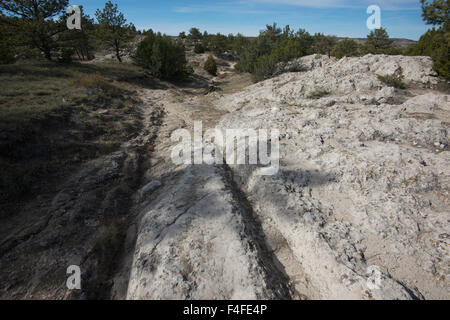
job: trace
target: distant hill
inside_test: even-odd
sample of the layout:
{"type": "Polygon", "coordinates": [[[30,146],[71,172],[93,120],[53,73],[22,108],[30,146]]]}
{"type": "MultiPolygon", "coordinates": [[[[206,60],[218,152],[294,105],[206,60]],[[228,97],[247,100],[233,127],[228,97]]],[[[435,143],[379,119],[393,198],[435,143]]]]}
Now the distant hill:
{"type": "MultiPolygon", "coordinates": [[[[418,42],[413,40],[402,38],[391,38],[391,40],[394,40],[394,46],[397,47],[404,49],[408,48],[410,45],[415,44],[418,42]]],[[[365,38],[357,38],[341,37],[337,37],[338,40],[350,39],[355,41],[359,44],[363,44],[365,43],[367,39],[365,38]]],[[[248,39],[255,39],[258,37],[253,36],[249,36],[248,39]]],[[[174,38],[179,38],[176,36],[171,36],[174,38]]]]}
{"type": "MultiPolygon", "coordinates": [[[[391,38],[391,40],[394,40],[394,46],[397,47],[404,49],[405,49],[411,45],[417,43],[417,41],[401,38],[391,38]]],[[[361,44],[365,43],[367,39],[365,38],[352,38],[338,37],[339,40],[350,39],[355,41],[359,44],[361,44]]]]}

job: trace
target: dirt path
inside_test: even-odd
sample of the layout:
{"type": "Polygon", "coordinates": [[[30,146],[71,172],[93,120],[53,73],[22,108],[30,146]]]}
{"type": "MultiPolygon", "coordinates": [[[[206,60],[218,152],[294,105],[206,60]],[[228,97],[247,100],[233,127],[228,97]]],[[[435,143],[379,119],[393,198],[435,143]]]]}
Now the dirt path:
{"type": "MultiPolygon", "coordinates": [[[[252,255],[246,251],[259,246],[254,232],[242,232],[243,226],[248,225],[248,219],[244,221],[241,214],[235,216],[234,211],[245,211],[230,189],[231,181],[227,180],[224,168],[209,167],[189,168],[173,165],[170,155],[174,143],[170,138],[173,131],[182,128],[192,130],[194,121],[202,121],[205,129],[214,127],[225,112],[214,108],[213,103],[220,96],[239,90],[250,83],[249,77],[235,74],[227,67],[220,67],[220,73],[227,75],[213,78],[204,73],[200,67],[196,69],[197,74],[192,82],[181,86],[167,84],[166,89],[141,89],[138,94],[142,102],[141,110],[142,126],[133,138],[123,144],[117,152],[86,162],[59,185],[55,187],[56,192],[45,192],[27,205],[11,219],[2,224],[0,240],[0,278],[1,282],[0,297],[7,299],[90,299],[107,298],[122,299],[126,297],[136,249],[135,243],[149,207],[162,203],[169,206],[176,206],[181,212],[170,210],[163,219],[169,219],[167,226],[173,228],[183,221],[184,214],[203,201],[211,202],[211,197],[216,199],[224,209],[218,213],[223,216],[216,225],[216,231],[212,232],[207,221],[198,221],[197,227],[189,228],[179,234],[188,239],[195,239],[199,230],[203,230],[214,238],[227,226],[229,220],[235,221],[228,234],[216,244],[222,247],[234,239],[235,245],[231,247],[240,252],[241,266],[246,267],[255,280],[248,297],[287,297],[289,294],[284,285],[272,280],[273,276],[264,271],[259,260],[265,258],[260,249],[252,255]],[[81,291],[68,291],[65,284],[67,277],[66,270],[69,265],[81,266],[83,283],[81,291]],[[162,185],[152,192],[144,193],[138,189],[156,181],[162,185]],[[177,192],[177,187],[183,179],[189,181],[184,192],[177,192]],[[261,281],[267,281],[267,288],[277,288],[275,293],[256,284],[261,281]],[[204,189],[205,182],[219,188],[220,192],[204,189]],[[205,88],[212,85],[217,91],[209,93],[205,88]],[[160,200],[167,194],[174,198],[160,200]],[[176,212],[177,217],[169,221],[176,212]],[[194,178],[186,178],[193,174],[194,178]]],[[[234,285],[229,285],[216,295],[202,289],[203,298],[220,297],[225,298],[233,295],[234,285]]],[[[223,259],[228,259],[227,250],[216,249],[218,261],[212,259],[219,269],[223,268],[223,259]]],[[[212,289],[216,286],[215,280],[204,275],[212,289]]],[[[209,251],[202,251],[205,260],[215,256],[209,251]]],[[[229,271],[231,278],[239,271],[229,271]]],[[[184,260],[179,262],[178,267],[187,264],[184,260]]],[[[202,248],[210,248],[208,240],[202,248]]],[[[238,267],[232,260],[229,266],[238,267]]],[[[162,254],[166,259],[171,254],[162,254]]],[[[179,295],[183,299],[190,295],[179,295]]],[[[175,247],[182,247],[178,241],[175,247]]],[[[158,242],[165,242],[162,237],[158,242]]]]}
{"type": "MultiPolygon", "coordinates": [[[[360,248],[352,243],[351,226],[333,218],[331,209],[320,202],[327,196],[313,194],[313,188],[330,185],[335,177],[313,173],[307,170],[295,158],[291,161],[302,168],[294,171],[285,165],[281,174],[270,178],[254,177],[247,166],[174,165],[171,160],[171,150],[175,144],[170,138],[174,130],[183,128],[193,133],[194,121],[202,121],[204,131],[219,125],[224,128],[241,128],[252,124],[252,118],[265,115],[264,124],[276,119],[275,114],[288,111],[275,108],[266,101],[262,101],[257,112],[239,113],[241,106],[254,107],[244,96],[231,114],[227,112],[227,96],[243,89],[248,83],[238,75],[230,74],[210,80],[216,90],[208,94],[194,82],[187,87],[161,91],[146,91],[141,94],[147,105],[161,104],[166,114],[152,149],[146,177],[150,185],[157,182],[159,188],[143,195],[136,210],[140,212],[136,230],[136,242],[132,259],[126,262],[130,270],[127,292],[117,297],[132,299],[334,299],[338,298],[365,299],[414,299],[423,297],[419,292],[404,286],[402,282],[380,273],[383,286],[378,289],[369,290],[366,262],[360,248]],[[342,252],[343,260],[336,258],[336,251],[342,252]],[[350,267],[343,261],[347,260],[355,264],[350,267]],[[306,220],[299,224],[299,216],[306,220]]],[[[274,88],[267,88],[267,92],[259,92],[256,85],[247,96],[270,95],[274,88]]],[[[301,116],[291,117],[280,118],[280,123],[285,123],[288,119],[301,120],[301,116]]],[[[296,143],[287,157],[294,157],[298,148],[296,143]]],[[[290,128],[302,128],[302,124],[295,124],[290,128]]],[[[303,110],[299,105],[295,110],[303,110]]],[[[326,125],[319,127],[325,130],[326,125]]]]}

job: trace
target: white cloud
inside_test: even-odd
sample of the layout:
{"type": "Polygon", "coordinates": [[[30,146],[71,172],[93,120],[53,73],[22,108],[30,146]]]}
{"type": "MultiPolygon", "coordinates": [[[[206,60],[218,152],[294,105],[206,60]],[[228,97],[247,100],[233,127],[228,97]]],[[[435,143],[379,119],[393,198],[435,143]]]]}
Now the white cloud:
{"type": "Polygon", "coordinates": [[[174,12],[181,13],[217,12],[249,14],[272,14],[274,9],[270,10],[261,6],[265,5],[282,7],[291,6],[323,9],[344,8],[364,9],[371,5],[379,5],[382,10],[394,11],[401,10],[416,10],[420,9],[420,4],[419,0],[361,0],[357,1],[351,0],[234,0],[236,1],[219,2],[214,4],[200,5],[190,5],[172,8],[174,12]]]}
{"type": "Polygon", "coordinates": [[[415,10],[420,8],[420,4],[418,0],[362,0],[358,1],[348,0],[249,0],[246,2],[260,3],[264,3],[276,5],[285,5],[305,7],[316,8],[366,8],[370,5],[379,5],[382,9],[387,10],[415,10]]]}
{"type": "Polygon", "coordinates": [[[273,13],[273,11],[263,10],[257,8],[253,5],[249,6],[251,1],[231,1],[224,3],[218,3],[214,5],[192,5],[180,7],[175,7],[172,11],[179,13],[188,13],[211,12],[239,13],[242,14],[268,14],[273,13]]]}

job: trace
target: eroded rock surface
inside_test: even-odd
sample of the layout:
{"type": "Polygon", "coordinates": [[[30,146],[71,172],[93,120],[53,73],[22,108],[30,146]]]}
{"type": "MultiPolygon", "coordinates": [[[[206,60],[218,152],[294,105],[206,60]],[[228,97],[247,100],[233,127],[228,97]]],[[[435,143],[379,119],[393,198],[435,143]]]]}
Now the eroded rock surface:
{"type": "Polygon", "coordinates": [[[432,298],[443,299],[449,297],[449,260],[448,256],[450,169],[448,132],[449,126],[450,96],[432,90],[414,97],[414,90],[403,91],[387,87],[378,81],[376,74],[391,74],[402,67],[405,80],[410,86],[435,83],[429,58],[373,56],[361,58],[346,58],[339,61],[325,57],[307,57],[302,60],[309,72],[287,74],[255,85],[237,94],[224,97],[216,104],[231,111],[220,123],[221,128],[279,129],[281,133],[281,168],[277,175],[266,177],[255,174],[256,167],[232,166],[238,182],[248,195],[258,215],[267,222],[267,228],[275,228],[285,238],[319,298],[375,298],[379,299],[432,298]],[[380,289],[371,290],[366,283],[372,265],[383,272],[380,289]],[[319,86],[331,93],[325,98],[314,100],[306,98],[307,93],[319,86]]]}
{"type": "Polygon", "coordinates": [[[0,297],[6,299],[34,298],[39,299],[99,298],[130,299],[449,299],[450,169],[449,145],[450,95],[434,89],[438,83],[429,57],[373,56],[337,59],[313,55],[294,61],[296,71],[247,87],[249,75],[232,73],[227,61],[220,68],[221,76],[210,80],[219,90],[208,93],[208,78],[197,79],[181,88],[168,84],[162,89],[142,89],[139,93],[142,103],[143,129],[116,152],[87,163],[64,182],[55,194],[46,194],[33,202],[0,229],[0,297]],[[273,176],[258,176],[259,167],[247,165],[175,165],[171,159],[171,150],[177,142],[171,140],[172,132],[181,128],[193,131],[194,121],[203,121],[203,129],[278,129],[280,133],[280,170],[273,176]],[[69,264],[81,265],[84,289],[77,293],[66,288],[66,269],[69,264]],[[377,75],[403,75],[407,89],[401,90],[386,86],[377,75]]]}
{"type": "Polygon", "coordinates": [[[141,222],[136,247],[135,258],[128,288],[127,299],[283,299],[289,296],[286,279],[276,267],[267,252],[267,248],[261,243],[258,225],[242,202],[236,195],[232,185],[226,178],[226,173],[223,168],[210,166],[192,166],[187,168],[176,185],[145,209],[141,222]]]}

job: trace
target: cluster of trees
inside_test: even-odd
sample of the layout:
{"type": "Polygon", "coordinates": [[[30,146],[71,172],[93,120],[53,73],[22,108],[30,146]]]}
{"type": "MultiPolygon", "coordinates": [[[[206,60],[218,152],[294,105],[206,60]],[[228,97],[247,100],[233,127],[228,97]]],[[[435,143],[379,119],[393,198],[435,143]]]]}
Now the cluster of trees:
{"type": "Polygon", "coordinates": [[[249,72],[253,75],[254,81],[259,81],[272,76],[275,72],[278,64],[284,62],[306,55],[313,53],[313,50],[320,49],[326,51],[324,43],[333,39],[321,35],[311,36],[309,33],[302,29],[296,32],[292,31],[288,25],[283,30],[275,23],[272,25],[267,25],[266,30],[262,31],[258,37],[252,40],[246,45],[242,47],[240,54],[240,61],[236,67],[239,72],[249,72]]]}
{"type": "Polygon", "coordinates": [[[195,53],[203,53],[207,51],[212,52],[217,55],[221,55],[221,56],[233,54],[233,47],[236,38],[246,38],[241,35],[235,36],[231,34],[227,36],[223,35],[219,33],[215,34],[210,34],[206,31],[202,33],[198,28],[191,28],[188,34],[181,32],[177,38],[181,39],[185,41],[186,45],[194,47],[195,53]]]}
{"type": "Polygon", "coordinates": [[[405,51],[405,55],[420,56],[431,56],[434,62],[434,68],[437,73],[446,79],[450,79],[450,62],[449,56],[450,38],[449,21],[450,17],[449,4],[449,0],[436,0],[429,2],[425,0],[421,0],[423,12],[423,18],[426,23],[433,26],[433,28],[425,33],[420,39],[418,43],[411,46],[405,51]]]}
{"type": "MultiPolygon", "coordinates": [[[[382,28],[371,31],[363,45],[348,39],[342,40],[319,33],[313,35],[302,29],[295,31],[288,26],[281,28],[275,23],[267,26],[257,38],[247,38],[240,34],[236,35],[209,34],[193,27],[188,34],[181,32],[178,38],[183,40],[184,44],[193,47],[196,53],[211,52],[219,56],[233,56],[240,59],[236,70],[243,72],[250,72],[256,82],[272,76],[283,62],[311,54],[323,54],[340,58],[348,56],[359,56],[367,54],[392,54],[427,55],[433,57],[435,70],[442,76],[449,78],[449,9],[448,0],[421,0],[424,20],[434,28],[423,35],[418,43],[403,51],[395,47],[386,30],[382,28]]],[[[87,60],[93,58],[93,49],[101,46],[112,51],[120,63],[125,50],[140,32],[131,24],[111,1],[106,2],[105,7],[96,11],[94,19],[82,12],[81,20],[82,30],[70,30],[66,27],[68,0],[0,0],[0,63],[13,63],[17,58],[33,56],[38,53],[49,60],[59,59],[64,62],[70,62],[74,54],[81,60],[87,60]]],[[[187,72],[186,59],[183,45],[164,35],[155,33],[151,30],[145,33],[146,37],[139,46],[134,60],[138,64],[149,69],[156,77],[167,78],[180,77],[187,72]]]]}
{"type": "MultiPolygon", "coordinates": [[[[81,7],[81,30],[76,29],[70,30],[66,27],[69,15],[66,11],[68,6],[68,0],[0,0],[0,64],[11,63],[22,57],[26,58],[36,55],[41,55],[48,60],[58,60],[62,62],[72,62],[72,56],[76,54],[80,60],[88,60],[93,58],[93,48],[102,48],[113,52],[118,61],[122,62],[124,54],[139,33],[132,23],[128,23],[123,14],[119,11],[118,6],[110,1],[106,2],[104,8],[96,10],[94,19],[85,14],[81,7]]],[[[187,65],[184,46],[177,43],[171,38],[149,30],[145,34],[145,39],[139,44],[133,60],[139,65],[150,70],[155,77],[166,79],[182,78],[190,71],[187,65]]]]}
{"type": "Polygon", "coordinates": [[[368,35],[366,40],[364,44],[359,45],[355,40],[345,39],[335,44],[331,53],[331,55],[340,59],[341,58],[347,56],[362,56],[368,54],[377,54],[398,55],[403,54],[403,49],[394,46],[394,41],[390,38],[388,33],[385,28],[379,28],[371,31],[368,35]]]}
{"type": "Polygon", "coordinates": [[[293,59],[312,54],[321,54],[341,58],[347,56],[361,56],[369,53],[376,54],[398,54],[402,52],[393,47],[393,41],[389,39],[389,35],[385,29],[378,29],[373,31],[369,34],[365,43],[361,45],[354,41],[349,39],[339,40],[333,36],[329,36],[319,33],[312,35],[302,28],[296,32],[292,30],[287,26],[282,29],[275,23],[272,25],[267,25],[266,30],[262,31],[258,37],[240,48],[240,61],[237,67],[239,71],[252,73],[255,82],[271,77],[278,69],[280,65],[293,59]]]}
{"type": "Polygon", "coordinates": [[[241,34],[224,36],[219,33],[214,35],[202,32],[197,28],[191,28],[188,34],[181,32],[178,38],[183,40],[187,45],[193,47],[195,53],[200,54],[208,51],[220,56],[233,56],[240,59],[237,65],[237,71],[252,73],[255,82],[271,77],[277,70],[281,63],[310,54],[322,54],[339,58],[347,56],[361,56],[369,53],[376,54],[401,54],[402,50],[393,46],[393,42],[385,29],[381,28],[373,31],[369,34],[365,43],[360,46],[356,41],[347,39],[339,40],[333,36],[329,36],[319,33],[312,35],[303,29],[296,31],[287,26],[282,29],[275,23],[271,25],[267,25],[265,30],[261,31],[259,36],[253,39],[245,37],[241,34]]]}
{"type": "Polygon", "coordinates": [[[35,0],[0,0],[0,29],[1,33],[0,44],[0,63],[10,63],[19,58],[38,54],[42,55],[48,60],[59,59],[66,62],[70,61],[73,54],[77,55],[80,60],[87,60],[93,57],[92,51],[94,47],[102,46],[115,52],[117,59],[121,62],[122,51],[129,41],[135,37],[137,32],[135,27],[131,24],[127,24],[123,14],[119,12],[117,6],[108,1],[102,10],[97,10],[95,15],[97,21],[85,14],[81,7],[81,30],[68,30],[66,21],[69,16],[66,12],[69,0],[49,0],[45,1],[35,0]]]}
{"type": "Polygon", "coordinates": [[[221,56],[231,55],[240,58],[237,67],[238,71],[251,73],[255,81],[259,81],[271,77],[279,68],[282,63],[293,59],[312,54],[322,54],[339,58],[351,56],[362,56],[367,54],[410,55],[425,55],[433,57],[435,70],[442,76],[449,78],[449,43],[450,39],[449,26],[449,13],[448,0],[434,0],[430,2],[426,0],[421,0],[424,20],[435,27],[424,35],[417,44],[412,46],[405,51],[401,48],[395,47],[386,29],[382,28],[374,30],[369,33],[365,42],[360,44],[353,40],[347,39],[340,40],[333,36],[329,36],[319,33],[312,35],[302,28],[296,32],[287,26],[282,29],[275,24],[267,25],[265,30],[261,31],[259,36],[253,39],[247,38],[239,34],[225,36],[220,34],[210,35],[206,31],[202,33],[198,28],[192,28],[186,36],[185,32],[180,33],[179,38],[184,39],[188,46],[194,46],[194,53],[203,53],[209,51],[221,56]]]}
{"type": "Polygon", "coordinates": [[[149,70],[151,74],[157,78],[169,80],[176,79],[181,79],[191,72],[188,67],[185,52],[185,48],[183,44],[175,42],[172,38],[160,33],[155,34],[151,29],[145,33],[145,37],[138,46],[135,55],[132,57],[135,63],[149,70]]]}

